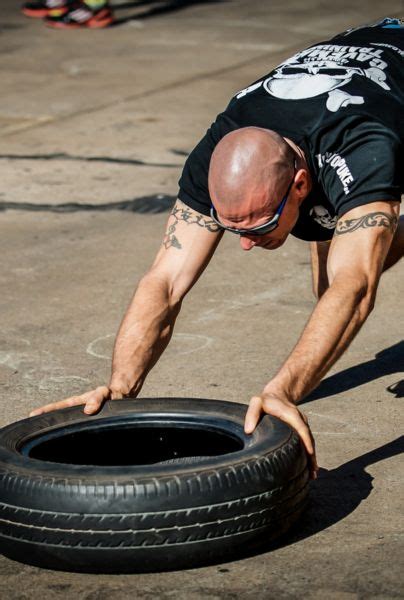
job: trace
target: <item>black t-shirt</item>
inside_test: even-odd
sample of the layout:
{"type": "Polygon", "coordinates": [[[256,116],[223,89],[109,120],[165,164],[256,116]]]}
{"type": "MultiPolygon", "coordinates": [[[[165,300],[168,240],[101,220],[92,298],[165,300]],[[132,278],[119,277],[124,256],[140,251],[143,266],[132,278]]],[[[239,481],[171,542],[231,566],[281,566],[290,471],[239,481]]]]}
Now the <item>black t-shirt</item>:
{"type": "Polygon", "coordinates": [[[225,134],[242,127],[255,126],[271,129],[288,138],[302,148],[307,159],[313,182],[313,188],[300,207],[299,218],[291,234],[305,240],[326,240],[332,237],[337,218],[352,208],[379,200],[399,200],[404,188],[404,119],[402,113],[404,97],[404,28],[388,22],[354,29],[297,53],[270,73],[236,94],[227,107],[218,117],[187,159],[180,181],[179,199],[201,214],[209,215],[211,204],[208,188],[208,172],[211,155],[216,145],[225,134]]]}

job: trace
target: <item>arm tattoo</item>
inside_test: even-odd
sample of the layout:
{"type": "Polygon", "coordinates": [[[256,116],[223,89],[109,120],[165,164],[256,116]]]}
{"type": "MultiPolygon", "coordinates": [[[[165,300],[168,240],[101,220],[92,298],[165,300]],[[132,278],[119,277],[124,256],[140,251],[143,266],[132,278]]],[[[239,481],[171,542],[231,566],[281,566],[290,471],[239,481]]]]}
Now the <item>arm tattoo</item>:
{"type": "Polygon", "coordinates": [[[188,208],[179,208],[175,205],[171,213],[174,218],[174,222],[169,225],[164,237],[163,242],[164,247],[167,249],[171,247],[181,249],[182,247],[176,235],[176,228],[180,220],[183,221],[188,225],[194,225],[194,224],[211,232],[216,232],[220,231],[220,227],[212,220],[201,214],[195,214],[188,208]]]}
{"type": "Polygon", "coordinates": [[[358,230],[358,229],[363,228],[363,229],[377,227],[383,227],[388,229],[394,233],[398,222],[398,217],[384,212],[378,211],[376,212],[369,213],[361,217],[354,219],[350,219],[343,221],[338,221],[335,231],[335,235],[340,235],[358,230]]]}

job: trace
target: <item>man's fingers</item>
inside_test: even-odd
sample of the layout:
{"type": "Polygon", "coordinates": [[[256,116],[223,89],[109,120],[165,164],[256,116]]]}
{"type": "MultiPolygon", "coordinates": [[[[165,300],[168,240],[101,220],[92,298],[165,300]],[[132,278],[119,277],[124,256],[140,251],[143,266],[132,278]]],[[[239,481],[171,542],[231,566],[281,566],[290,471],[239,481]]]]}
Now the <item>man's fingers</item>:
{"type": "Polygon", "coordinates": [[[265,411],[279,418],[294,428],[301,439],[307,453],[310,465],[310,476],[314,479],[318,470],[315,448],[315,442],[311,432],[307,417],[294,405],[281,402],[272,403],[274,402],[265,402],[263,407],[265,411]]]}
{"type": "Polygon", "coordinates": [[[306,416],[296,409],[295,414],[289,422],[292,427],[296,430],[302,441],[308,455],[310,466],[310,475],[312,479],[316,479],[319,468],[317,463],[315,447],[315,442],[306,416]]]}
{"type": "Polygon", "coordinates": [[[92,414],[97,412],[109,395],[109,388],[106,386],[100,386],[94,390],[83,394],[79,396],[73,396],[63,400],[45,405],[30,412],[29,416],[31,417],[35,416],[56,410],[85,404],[84,412],[87,414],[92,414]]]}
{"type": "Polygon", "coordinates": [[[110,389],[106,386],[100,386],[93,391],[83,395],[83,399],[85,397],[85,403],[84,414],[93,414],[99,411],[103,404],[110,394],[110,389]]]}
{"type": "Polygon", "coordinates": [[[39,408],[35,409],[29,413],[30,417],[39,415],[45,413],[60,409],[79,405],[84,403],[81,396],[74,396],[64,400],[48,404],[39,408]]]}
{"type": "Polygon", "coordinates": [[[291,403],[277,400],[270,398],[268,400],[264,398],[263,408],[266,412],[280,419],[295,429],[298,434],[301,438],[304,445],[309,455],[314,455],[314,441],[309,428],[307,417],[300,412],[296,406],[291,403]]]}
{"type": "Polygon", "coordinates": [[[253,432],[260,418],[262,410],[262,401],[260,397],[256,396],[251,399],[246,415],[244,427],[245,434],[249,434],[253,432]]]}
{"type": "Polygon", "coordinates": [[[318,466],[316,458],[315,443],[306,415],[300,412],[298,408],[290,402],[276,397],[264,394],[263,396],[254,396],[251,400],[246,414],[244,428],[245,433],[249,434],[253,432],[258,423],[263,412],[275,416],[295,429],[301,440],[308,456],[310,475],[314,480],[317,476],[318,466]]]}
{"type": "Polygon", "coordinates": [[[315,451],[314,448],[313,439],[310,432],[309,426],[306,424],[298,410],[296,409],[290,416],[289,424],[295,429],[301,438],[306,449],[309,455],[314,455],[315,451]]]}

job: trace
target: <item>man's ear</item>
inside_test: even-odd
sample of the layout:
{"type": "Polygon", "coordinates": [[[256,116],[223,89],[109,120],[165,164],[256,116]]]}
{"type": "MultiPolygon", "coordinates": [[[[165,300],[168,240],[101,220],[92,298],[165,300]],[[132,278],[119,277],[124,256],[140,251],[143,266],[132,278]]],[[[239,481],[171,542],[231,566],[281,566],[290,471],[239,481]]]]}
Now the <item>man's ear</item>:
{"type": "Polygon", "coordinates": [[[305,169],[299,169],[295,175],[294,186],[294,190],[298,197],[301,202],[308,194],[310,190],[310,183],[308,171],[305,169]]]}

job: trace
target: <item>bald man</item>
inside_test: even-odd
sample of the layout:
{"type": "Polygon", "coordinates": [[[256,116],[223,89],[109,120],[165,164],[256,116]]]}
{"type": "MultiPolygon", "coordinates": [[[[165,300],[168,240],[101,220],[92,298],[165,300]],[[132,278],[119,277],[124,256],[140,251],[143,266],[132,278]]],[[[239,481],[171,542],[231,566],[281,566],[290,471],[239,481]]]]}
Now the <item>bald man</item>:
{"type": "Polygon", "coordinates": [[[269,413],[289,423],[300,435],[311,461],[311,475],[315,478],[317,470],[314,441],[306,418],[296,404],[315,388],[330,368],[346,349],[372,310],[381,273],[400,259],[404,252],[404,222],[398,217],[403,181],[403,161],[404,120],[402,114],[404,82],[403,78],[404,30],[399,19],[386,19],[379,23],[350,31],[299,53],[235,96],[188,158],[181,177],[179,197],[169,217],[165,236],[155,261],[140,283],[120,327],[115,344],[110,382],[92,391],[37,409],[33,414],[85,403],[84,413],[94,414],[107,398],[115,399],[138,394],[147,375],[169,342],[183,299],[206,267],[225,231],[238,236],[243,251],[257,247],[269,250],[278,249],[290,234],[311,243],[314,291],[318,300],[311,317],[295,347],[279,370],[263,389],[251,398],[245,421],[245,432],[252,433],[262,413],[269,413]]]}

